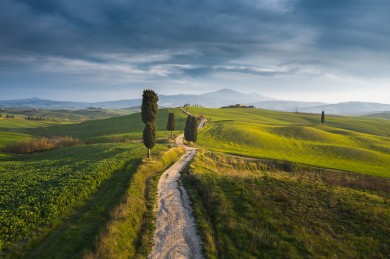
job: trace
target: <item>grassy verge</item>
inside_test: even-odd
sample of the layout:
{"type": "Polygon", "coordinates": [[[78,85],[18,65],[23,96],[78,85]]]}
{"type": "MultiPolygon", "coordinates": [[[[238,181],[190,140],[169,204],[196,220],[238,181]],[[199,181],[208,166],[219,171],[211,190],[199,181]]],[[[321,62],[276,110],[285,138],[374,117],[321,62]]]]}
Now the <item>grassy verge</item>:
{"type": "Polygon", "coordinates": [[[353,258],[386,258],[390,252],[388,237],[390,233],[390,179],[344,172],[308,168],[300,169],[289,166],[256,160],[248,160],[211,153],[200,153],[193,162],[188,174],[184,174],[184,183],[191,199],[198,227],[204,243],[204,253],[209,258],[296,258],[300,257],[353,258]],[[282,170],[285,166],[288,171],[282,170]]]}
{"type": "Polygon", "coordinates": [[[175,148],[168,151],[161,156],[141,165],[133,177],[126,194],[121,204],[114,209],[111,214],[111,218],[106,227],[100,234],[94,251],[86,255],[86,258],[146,258],[152,246],[155,215],[153,211],[156,197],[156,193],[157,183],[160,176],[167,167],[178,159],[178,157],[184,153],[183,149],[179,148],[175,148]]]}

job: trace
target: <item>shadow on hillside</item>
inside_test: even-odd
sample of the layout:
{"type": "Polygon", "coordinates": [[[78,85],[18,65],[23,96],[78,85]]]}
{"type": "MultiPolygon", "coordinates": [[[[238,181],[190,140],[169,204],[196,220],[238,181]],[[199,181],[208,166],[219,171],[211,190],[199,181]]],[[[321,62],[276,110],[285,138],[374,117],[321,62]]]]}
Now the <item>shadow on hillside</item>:
{"type": "Polygon", "coordinates": [[[60,227],[52,232],[41,242],[33,250],[26,258],[35,258],[39,257],[48,258],[81,258],[86,251],[94,249],[96,238],[99,234],[102,227],[104,227],[110,218],[110,214],[116,206],[120,203],[128,188],[132,177],[142,160],[138,159],[127,163],[122,169],[117,171],[112,174],[111,178],[107,179],[89,199],[64,220],[60,227]]]}

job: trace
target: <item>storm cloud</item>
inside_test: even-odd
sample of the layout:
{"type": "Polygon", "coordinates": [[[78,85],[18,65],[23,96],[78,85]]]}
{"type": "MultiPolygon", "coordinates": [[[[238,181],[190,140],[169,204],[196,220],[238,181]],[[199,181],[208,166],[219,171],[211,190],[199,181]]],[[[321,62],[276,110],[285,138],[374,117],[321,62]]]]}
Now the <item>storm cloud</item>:
{"type": "Polygon", "coordinates": [[[328,94],[326,102],[341,94],[353,91],[357,96],[348,96],[355,99],[371,97],[365,93],[376,91],[379,95],[371,94],[372,100],[390,103],[390,53],[390,5],[389,1],[339,0],[320,1],[300,0],[169,0],[165,1],[101,0],[1,0],[0,5],[0,79],[1,99],[32,96],[49,97],[56,99],[101,100],[109,98],[114,99],[139,93],[144,87],[153,88],[163,93],[194,93],[227,87],[285,98],[295,95],[302,100],[318,93],[328,94]]]}

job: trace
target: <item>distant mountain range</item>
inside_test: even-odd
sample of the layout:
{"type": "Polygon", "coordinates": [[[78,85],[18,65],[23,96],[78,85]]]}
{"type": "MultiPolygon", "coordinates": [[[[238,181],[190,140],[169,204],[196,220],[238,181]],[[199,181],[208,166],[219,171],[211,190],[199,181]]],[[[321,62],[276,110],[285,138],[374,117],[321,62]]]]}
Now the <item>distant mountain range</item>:
{"type": "MultiPolygon", "coordinates": [[[[185,104],[195,104],[207,107],[219,107],[232,104],[233,103],[249,103],[258,101],[271,100],[272,98],[254,93],[247,94],[238,92],[230,89],[224,89],[217,91],[199,95],[187,95],[183,94],[175,95],[159,95],[159,107],[174,107],[181,106],[185,104]]],[[[27,99],[10,100],[0,101],[0,107],[30,107],[52,109],[82,109],[90,107],[98,107],[104,109],[117,109],[141,106],[141,99],[135,99],[99,102],[81,102],[59,101],[46,100],[37,98],[29,98],[27,99]]]]}
{"type": "MultiPolygon", "coordinates": [[[[218,91],[197,95],[187,95],[183,94],[175,95],[159,95],[159,107],[177,107],[186,104],[195,104],[207,107],[220,107],[235,104],[239,104],[252,105],[259,108],[292,112],[319,113],[324,110],[327,114],[346,115],[366,115],[390,111],[390,105],[386,104],[362,102],[347,102],[332,104],[317,102],[286,101],[282,100],[275,100],[268,96],[260,95],[256,93],[242,93],[229,89],[223,89],[218,91]]],[[[52,109],[84,109],[90,107],[98,107],[104,109],[120,109],[139,106],[141,105],[141,99],[135,99],[99,102],[82,102],[60,101],[46,100],[38,98],[27,98],[29,99],[6,100],[0,102],[0,108],[25,107],[52,109]]]]}

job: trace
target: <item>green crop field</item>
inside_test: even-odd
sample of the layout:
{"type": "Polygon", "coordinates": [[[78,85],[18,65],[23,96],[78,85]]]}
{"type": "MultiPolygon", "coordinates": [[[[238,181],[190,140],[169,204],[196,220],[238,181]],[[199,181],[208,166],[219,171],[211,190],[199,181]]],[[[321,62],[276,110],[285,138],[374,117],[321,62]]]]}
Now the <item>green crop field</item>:
{"type": "Polygon", "coordinates": [[[316,166],[381,176],[390,177],[390,139],[388,135],[390,128],[390,121],[381,119],[358,117],[327,116],[325,125],[320,124],[320,115],[300,114],[278,112],[253,109],[215,109],[189,108],[193,114],[203,113],[205,117],[211,118],[209,124],[198,137],[198,144],[207,149],[222,152],[253,157],[286,160],[316,166]]]}
{"type": "MultiPolygon", "coordinates": [[[[126,189],[132,192],[140,187],[155,190],[157,183],[156,178],[176,157],[177,152],[170,155],[161,157],[161,163],[145,164],[140,173],[135,174],[142,158],[146,155],[145,147],[140,143],[130,143],[110,143],[78,146],[40,153],[24,155],[3,154],[0,158],[0,195],[0,256],[25,256],[32,257],[45,255],[49,257],[56,255],[81,257],[86,251],[93,251],[97,237],[107,221],[111,212],[126,193],[126,189]],[[135,178],[137,182],[136,186],[132,185],[132,177],[139,174],[145,174],[135,178]]],[[[0,119],[0,147],[33,137],[48,136],[72,136],[95,142],[122,142],[124,138],[139,141],[144,126],[139,113],[114,118],[75,123],[30,121],[17,118],[13,119],[0,119]]],[[[143,254],[150,249],[150,245],[143,247],[136,246],[139,239],[146,243],[151,238],[153,207],[145,204],[155,200],[153,195],[145,196],[137,191],[137,208],[128,205],[127,211],[132,218],[134,236],[127,240],[134,245],[131,252],[143,254]],[[143,224],[149,229],[146,233],[143,224]]],[[[183,129],[186,116],[178,109],[164,109],[159,112],[157,124],[159,130],[158,137],[167,138],[169,134],[165,129],[169,111],[175,112],[177,120],[177,133],[183,129]]],[[[157,159],[168,146],[158,145],[152,150],[157,159]]],[[[130,197],[126,200],[135,199],[135,197],[130,197]]]]}
{"type": "MultiPolygon", "coordinates": [[[[116,172],[120,173],[123,168],[127,168],[126,173],[128,175],[135,171],[141,159],[145,154],[145,149],[142,144],[120,143],[118,144],[101,144],[71,147],[53,151],[29,155],[17,155],[0,158],[0,247],[5,250],[17,250],[18,246],[23,246],[32,237],[40,234],[40,230],[44,234],[46,229],[51,229],[57,223],[57,219],[67,215],[75,206],[80,204],[100,188],[103,182],[113,177],[116,172]]],[[[159,145],[154,149],[155,153],[166,149],[165,146],[159,145]]],[[[95,210],[100,211],[98,206],[95,210]]],[[[104,195],[100,198],[104,200],[104,195]]]]}
{"type": "Polygon", "coordinates": [[[390,179],[360,174],[319,169],[296,170],[292,168],[288,171],[282,170],[289,163],[276,165],[275,161],[250,160],[207,152],[202,152],[196,157],[190,168],[188,174],[184,174],[184,184],[189,193],[198,229],[203,240],[203,248],[207,258],[387,258],[390,253],[390,245],[388,237],[390,236],[390,179]]]}

